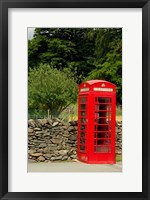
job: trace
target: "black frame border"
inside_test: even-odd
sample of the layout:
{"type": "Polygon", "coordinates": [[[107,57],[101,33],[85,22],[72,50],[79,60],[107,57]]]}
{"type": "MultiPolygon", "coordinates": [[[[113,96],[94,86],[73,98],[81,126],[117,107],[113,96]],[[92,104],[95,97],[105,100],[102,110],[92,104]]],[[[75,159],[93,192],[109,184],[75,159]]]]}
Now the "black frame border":
{"type": "Polygon", "coordinates": [[[150,138],[149,131],[150,133],[150,87],[150,60],[149,56],[150,48],[150,0],[42,0],[0,0],[0,199],[57,199],[64,199],[68,198],[73,200],[86,198],[91,199],[97,198],[102,199],[111,199],[115,198],[124,199],[131,199],[146,200],[150,199],[150,191],[147,189],[150,185],[150,138]],[[8,192],[8,124],[8,66],[8,8],[142,8],[142,192],[95,192],[96,193],[88,192],[56,192],[58,193],[52,192],[8,192]]]}

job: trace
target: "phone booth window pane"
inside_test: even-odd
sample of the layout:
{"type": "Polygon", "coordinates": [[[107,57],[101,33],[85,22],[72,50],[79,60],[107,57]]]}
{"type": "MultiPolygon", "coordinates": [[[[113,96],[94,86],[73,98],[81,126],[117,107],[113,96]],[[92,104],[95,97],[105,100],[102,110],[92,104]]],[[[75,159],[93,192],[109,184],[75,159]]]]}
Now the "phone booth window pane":
{"type": "Polygon", "coordinates": [[[103,97],[98,97],[98,102],[101,103],[111,103],[111,98],[103,97]]]}
{"type": "Polygon", "coordinates": [[[82,97],[81,100],[81,104],[85,104],[86,102],[86,97],[82,97]]]}
{"type": "Polygon", "coordinates": [[[85,138],[80,138],[80,144],[85,144],[85,138]]]}
{"type": "Polygon", "coordinates": [[[86,131],[86,127],[83,123],[80,128],[80,129],[84,131],[85,129],[86,131]]]}
{"type": "Polygon", "coordinates": [[[81,104],[81,110],[85,110],[86,108],[86,104],[81,104]]]}
{"type": "Polygon", "coordinates": [[[85,146],[81,145],[83,146],[80,146],[80,151],[85,152],[85,146]]]}
{"type": "Polygon", "coordinates": [[[98,132],[97,134],[97,138],[105,138],[105,132],[98,132]]]}
{"type": "Polygon", "coordinates": [[[98,118],[96,121],[97,124],[106,124],[106,118],[98,118]]]}
{"type": "Polygon", "coordinates": [[[102,146],[98,145],[100,146],[95,146],[94,148],[94,152],[105,153],[111,153],[111,146],[107,146],[101,145],[102,146]]]}
{"type": "Polygon", "coordinates": [[[80,120],[83,125],[86,121],[86,119],[85,118],[81,118],[80,120]]]}
{"type": "Polygon", "coordinates": [[[100,111],[107,110],[107,105],[100,104],[98,110],[100,111]]]}
{"type": "Polygon", "coordinates": [[[111,144],[111,140],[109,139],[110,140],[105,140],[105,144],[110,145],[111,144]]]}
{"type": "Polygon", "coordinates": [[[81,116],[86,116],[86,112],[85,111],[81,111],[81,116]]]}
{"type": "Polygon", "coordinates": [[[85,132],[82,132],[80,133],[81,137],[85,137],[85,132]]]}
{"type": "Polygon", "coordinates": [[[111,123],[112,107],[111,102],[112,102],[111,98],[105,97],[96,97],[95,100],[95,108],[94,123],[95,121],[94,130],[94,152],[98,152],[105,153],[111,152],[111,130],[111,123]]]}

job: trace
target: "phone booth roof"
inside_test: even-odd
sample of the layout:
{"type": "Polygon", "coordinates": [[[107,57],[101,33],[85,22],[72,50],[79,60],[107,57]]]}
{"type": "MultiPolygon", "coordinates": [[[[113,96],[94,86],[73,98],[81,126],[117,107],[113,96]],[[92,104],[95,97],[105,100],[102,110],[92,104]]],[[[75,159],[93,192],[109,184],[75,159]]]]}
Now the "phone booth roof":
{"type": "Polygon", "coordinates": [[[82,92],[80,93],[86,92],[95,91],[99,92],[97,91],[102,92],[116,92],[116,86],[114,84],[104,80],[91,80],[84,82],[80,84],[79,89],[79,93],[82,92]]]}

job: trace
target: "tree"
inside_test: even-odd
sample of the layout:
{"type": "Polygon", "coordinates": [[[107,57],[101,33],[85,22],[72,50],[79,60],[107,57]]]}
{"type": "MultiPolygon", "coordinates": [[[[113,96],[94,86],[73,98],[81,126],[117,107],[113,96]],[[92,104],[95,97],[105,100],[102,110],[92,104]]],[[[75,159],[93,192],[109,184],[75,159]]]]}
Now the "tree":
{"type": "Polygon", "coordinates": [[[77,84],[79,84],[85,80],[94,79],[103,79],[111,82],[117,85],[117,102],[121,104],[122,100],[122,29],[118,28],[36,28],[35,31],[34,37],[29,43],[28,49],[29,61],[29,69],[38,68],[41,63],[46,64],[52,67],[62,71],[69,70],[73,76],[77,84]]]}
{"type": "Polygon", "coordinates": [[[51,66],[60,70],[62,70],[65,68],[69,68],[76,79],[77,83],[81,83],[83,80],[91,70],[95,68],[92,57],[94,50],[94,39],[88,39],[88,37],[87,33],[88,33],[90,29],[82,28],[36,28],[35,31],[34,38],[29,42],[28,47],[29,51],[28,55],[29,59],[29,68],[33,68],[39,66],[36,64],[40,63],[44,64],[48,64],[51,66]]]}
{"type": "Polygon", "coordinates": [[[77,100],[77,85],[73,79],[65,73],[56,69],[49,67],[51,66],[45,65],[40,65],[40,67],[38,68],[30,69],[29,71],[28,84],[28,101],[29,109],[49,109],[52,116],[59,116],[60,113],[67,107],[71,104],[76,102],[77,100]]]}
{"type": "Polygon", "coordinates": [[[122,102],[122,30],[117,28],[105,28],[103,29],[97,29],[93,32],[89,33],[90,38],[91,37],[95,37],[95,59],[94,63],[96,67],[96,68],[89,73],[86,79],[86,80],[95,79],[101,79],[112,82],[112,83],[116,84],[117,94],[117,102],[121,104],[122,102]]]}

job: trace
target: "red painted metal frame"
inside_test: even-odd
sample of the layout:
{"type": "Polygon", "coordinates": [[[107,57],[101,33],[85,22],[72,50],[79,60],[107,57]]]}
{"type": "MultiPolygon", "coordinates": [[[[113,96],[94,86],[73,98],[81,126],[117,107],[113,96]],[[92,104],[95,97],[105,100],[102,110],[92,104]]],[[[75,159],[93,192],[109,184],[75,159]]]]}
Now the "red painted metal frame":
{"type": "MultiPolygon", "coordinates": [[[[115,156],[115,141],[116,113],[116,86],[113,84],[109,82],[101,80],[92,80],[81,84],[79,87],[78,104],[78,141],[77,152],[78,160],[83,161],[81,162],[100,164],[114,164],[116,163],[115,156]],[[95,148],[107,149],[110,150],[111,148],[111,152],[95,152],[94,150],[94,133],[95,123],[94,119],[95,113],[94,107],[95,109],[95,98],[105,98],[110,98],[112,107],[111,106],[111,138],[108,137],[108,138],[97,138],[95,139],[98,144],[98,139],[101,143],[103,141],[104,145],[99,145],[95,146],[95,148]],[[83,118],[81,115],[81,98],[83,101],[83,97],[87,99],[86,103],[86,108],[85,110],[86,114],[83,118]],[[82,136],[82,140],[80,133],[82,132],[81,129],[81,118],[85,119],[86,119],[85,123],[82,123],[83,127],[86,126],[85,135],[85,140],[82,136]],[[110,145],[106,145],[106,140],[108,143],[108,139],[109,138],[110,145]],[[86,143],[83,144],[79,143],[81,138],[81,141],[86,143]],[[84,151],[84,147],[85,145],[85,149],[84,151]]],[[[102,125],[97,124],[99,125],[96,127],[102,127],[103,125],[109,127],[107,123],[107,125],[102,124],[102,125]]],[[[104,116],[106,121],[107,116],[104,116]]],[[[100,132],[105,132],[103,131],[99,131],[100,134],[102,134],[100,132]]],[[[99,103],[98,105],[102,104],[103,106],[103,103],[99,103]]]]}

